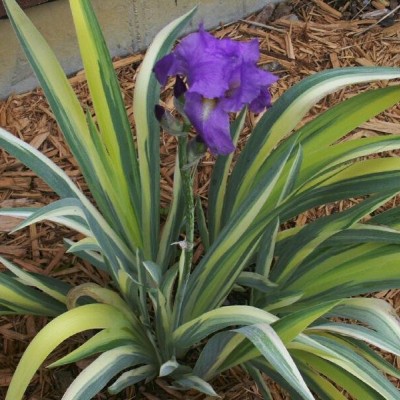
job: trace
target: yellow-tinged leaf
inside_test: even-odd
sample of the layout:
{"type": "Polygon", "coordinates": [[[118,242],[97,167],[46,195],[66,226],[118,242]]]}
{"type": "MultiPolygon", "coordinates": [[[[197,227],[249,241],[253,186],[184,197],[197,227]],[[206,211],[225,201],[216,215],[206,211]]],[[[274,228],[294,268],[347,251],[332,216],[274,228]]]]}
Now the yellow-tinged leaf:
{"type": "Polygon", "coordinates": [[[92,329],[101,329],[128,325],[123,314],[117,309],[109,305],[101,304],[90,304],[70,310],[54,319],[39,332],[32,341],[24,353],[18,365],[11,382],[5,400],[21,400],[28,385],[34,374],[39,367],[50,353],[61,343],[68,338],[77,333],[92,329]]]}

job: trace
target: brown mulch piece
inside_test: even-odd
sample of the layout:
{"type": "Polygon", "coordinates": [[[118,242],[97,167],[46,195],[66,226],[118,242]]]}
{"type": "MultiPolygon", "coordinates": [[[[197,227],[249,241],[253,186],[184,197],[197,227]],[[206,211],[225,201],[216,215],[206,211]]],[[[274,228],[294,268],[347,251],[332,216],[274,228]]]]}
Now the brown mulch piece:
{"type": "MultiPolygon", "coordinates": [[[[306,76],[325,69],[349,66],[400,66],[400,32],[399,1],[363,1],[294,0],[278,6],[268,5],[260,12],[238,22],[215,29],[216,36],[242,40],[257,37],[261,45],[261,66],[279,75],[280,80],[272,89],[274,100],[291,86],[306,76]],[[382,20],[383,12],[390,15],[382,20]],[[390,23],[381,23],[390,19],[390,23]]],[[[77,239],[75,233],[49,222],[44,222],[11,234],[6,233],[19,222],[14,218],[0,218],[0,254],[28,270],[48,275],[57,276],[74,285],[89,281],[107,285],[107,276],[72,255],[66,255],[62,242],[63,237],[77,239]]],[[[11,96],[0,104],[0,125],[33,145],[64,169],[85,192],[87,187],[80,174],[78,166],[68,149],[40,89],[36,89],[28,93],[11,96]]],[[[49,203],[57,198],[49,188],[20,162],[0,149],[0,207],[15,207],[40,206],[49,203]]],[[[27,316],[0,317],[0,399],[4,396],[14,370],[27,344],[46,323],[46,319],[27,316]]],[[[26,398],[31,400],[46,400],[59,399],[65,389],[82,367],[82,362],[77,365],[50,370],[43,368],[35,375],[26,398]]],[[[262,399],[251,379],[238,369],[233,369],[215,380],[213,384],[223,399],[262,399]]],[[[206,399],[203,395],[195,393],[184,394],[172,391],[162,379],[146,386],[128,389],[122,397],[99,394],[95,399],[206,399]]],[[[114,61],[120,81],[129,117],[133,124],[132,95],[137,69],[144,55],[138,54],[114,61]]],[[[400,104],[365,124],[354,132],[353,137],[363,137],[389,133],[400,134],[400,104]]],[[[176,139],[162,133],[161,142],[162,163],[161,167],[162,205],[167,206],[171,199],[176,139]]],[[[321,111],[368,88],[387,86],[387,81],[350,87],[328,96],[314,107],[304,121],[308,121],[321,111]]],[[[200,162],[196,185],[197,193],[205,200],[214,158],[208,154],[200,162]]],[[[353,200],[320,207],[298,217],[292,224],[302,225],[318,217],[351,206],[353,200]]],[[[84,107],[92,105],[83,73],[79,73],[70,80],[84,107]]],[[[395,289],[374,295],[384,299],[400,311],[400,293],[395,289]]],[[[51,355],[50,361],[81,343],[84,335],[73,338],[51,355]]],[[[245,143],[251,129],[260,117],[249,115],[238,148],[245,143]]],[[[275,400],[289,398],[275,385],[271,385],[275,400]]],[[[400,360],[389,359],[400,368],[400,360]]],[[[166,98],[166,105],[172,108],[172,102],[166,98]]],[[[399,199],[394,199],[389,206],[397,204],[399,199]]]]}

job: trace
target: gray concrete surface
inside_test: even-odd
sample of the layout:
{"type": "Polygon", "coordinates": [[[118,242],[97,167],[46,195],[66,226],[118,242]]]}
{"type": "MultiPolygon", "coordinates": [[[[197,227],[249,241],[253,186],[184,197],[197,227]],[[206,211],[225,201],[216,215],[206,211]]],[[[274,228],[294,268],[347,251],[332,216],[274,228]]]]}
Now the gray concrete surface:
{"type": "MultiPolygon", "coordinates": [[[[221,23],[226,23],[234,21],[262,8],[268,3],[276,3],[281,0],[109,0],[91,0],[102,27],[109,48],[113,56],[122,56],[136,52],[145,48],[150,44],[152,39],[159,30],[169,22],[188,11],[195,5],[199,6],[197,14],[186,31],[194,31],[202,20],[207,28],[212,28],[221,23]]],[[[68,0],[60,0],[25,10],[29,17],[45,37],[56,54],[67,74],[72,74],[82,68],[68,0]]],[[[19,93],[27,91],[37,86],[37,82],[16,38],[15,34],[8,20],[0,20],[0,99],[6,98],[9,94],[14,92],[19,93]]]]}

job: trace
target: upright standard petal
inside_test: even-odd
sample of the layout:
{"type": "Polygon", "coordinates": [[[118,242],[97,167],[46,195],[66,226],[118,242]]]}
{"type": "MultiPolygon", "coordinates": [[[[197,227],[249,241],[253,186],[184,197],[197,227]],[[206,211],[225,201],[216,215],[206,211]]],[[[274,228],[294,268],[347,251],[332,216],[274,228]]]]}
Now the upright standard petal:
{"type": "Polygon", "coordinates": [[[160,83],[165,84],[167,76],[178,75],[186,78],[187,90],[184,95],[185,103],[184,111],[200,137],[207,145],[214,154],[228,154],[234,150],[229,131],[229,113],[239,111],[248,104],[251,111],[259,113],[270,105],[271,99],[269,88],[277,79],[274,75],[257,67],[257,62],[260,56],[258,43],[256,39],[249,42],[238,42],[227,38],[219,40],[207,33],[201,25],[199,32],[193,33],[184,38],[172,53],[166,56],[157,63],[154,70],[160,83]]]}

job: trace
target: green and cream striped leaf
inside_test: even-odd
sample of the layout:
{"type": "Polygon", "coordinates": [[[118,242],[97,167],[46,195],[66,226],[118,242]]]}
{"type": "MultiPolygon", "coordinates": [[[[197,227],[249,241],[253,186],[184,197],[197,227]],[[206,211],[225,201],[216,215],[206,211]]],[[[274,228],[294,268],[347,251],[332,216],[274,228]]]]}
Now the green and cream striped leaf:
{"type": "Polygon", "coordinates": [[[319,324],[308,329],[307,332],[310,333],[317,332],[315,333],[323,332],[327,332],[331,333],[350,337],[356,339],[364,341],[372,345],[385,351],[390,352],[399,356],[400,354],[400,346],[396,343],[389,340],[384,336],[373,330],[361,326],[349,324],[339,323],[326,323],[322,324],[319,324]]]}
{"type": "MultiPolygon", "coordinates": [[[[7,307],[0,305],[0,316],[16,315],[16,311],[7,307]]],[[[21,310],[20,314],[21,314],[25,313],[21,310]]]]}
{"type": "Polygon", "coordinates": [[[49,296],[59,301],[60,303],[65,304],[66,302],[66,296],[68,292],[71,288],[71,286],[61,281],[47,277],[47,279],[45,279],[38,274],[34,274],[23,270],[23,269],[12,263],[3,257],[0,256],[0,262],[20,280],[24,285],[37,288],[49,296]]]}
{"type": "Polygon", "coordinates": [[[160,347],[160,351],[164,359],[171,357],[173,345],[173,341],[171,337],[173,318],[172,311],[165,297],[160,289],[156,289],[150,297],[153,301],[155,312],[155,316],[156,334],[158,343],[160,347]]]}
{"type": "Polygon", "coordinates": [[[278,373],[300,394],[303,399],[314,400],[314,398],[306,384],[297,367],[285,346],[278,335],[270,325],[266,324],[256,324],[237,329],[234,331],[243,335],[253,343],[253,344],[278,373]]]}
{"type": "Polygon", "coordinates": [[[76,362],[83,359],[91,356],[97,353],[103,352],[125,345],[133,345],[135,342],[135,336],[128,330],[124,328],[108,328],[100,331],[93,336],[77,348],[60,359],[47,366],[47,368],[53,368],[76,362]]]}
{"type": "Polygon", "coordinates": [[[81,192],[65,172],[49,159],[36,149],[0,127],[0,146],[21,161],[32,170],[40,177],[61,197],[78,197],[82,196],[81,192]]]}
{"type": "Polygon", "coordinates": [[[35,223],[41,222],[45,220],[53,220],[60,217],[76,217],[81,220],[85,220],[85,216],[81,209],[79,201],[75,198],[66,198],[54,202],[46,206],[39,208],[22,222],[13,230],[14,232],[35,223]]]}
{"type": "MultiPolygon", "coordinates": [[[[309,169],[318,172],[317,164],[324,167],[329,164],[324,161],[335,161],[342,162],[341,158],[352,149],[352,145],[356,147],[353,151],[356,151],[358,146],[362,150],[364,155],[385,150],[384,146],[389,145],[396,146],[396,138],[394,135],[378,138],[355,140],[334,146],[331,145],[364,122],[400,101],[400,86],[392,86],[362,93],[342,102],[328,110],[297,131],[296,135],[298,135],[306,155],[302,167],[302,178],[298,182],[304,182],[307,176],[311,176],[309,169]],[[366,145],[383,139],[384,147],[375,147],[366,145]],[[329,148],[329,152],[320,152],[324,148],[329,148]],[[332,150],[336,154],[331,154],[332,150]]],[[[346,155],[346,159],[351,159],[351,155],[346,155]]]]}
{"type": "MultiPolygon", "coordinates": [[[[327,148],[363,123],[394,105],[400,101],[400,86],[396,85],[370,90],[356,95],[330,108],[302,127],[297,132],[300,138],[305,153],[309,154],[314,152],[318,149],[327,148]]],[[[313,161],[306,159],[305,164],[313,161]]]]}
{"type": "MultiPolygon", "coordinates": [[[[314,207],[334,201],[393,190],[395,194],[398,189],[398,180],[400,176],[399,169],[399,160],[395,158],[377,158],[360,161],[349,166],[341,166],[310,181],[284,202],[278,210],[277,210],[268,203],[268,207],[265,207],[260,214],[259,221],[264,221],[270,219],[271,213],[275,213],[280,216],[281,221],[285,221],[294,217],[314,207]]],[[[278,196],[273,194],[272,199],[278,196]]]]}
{"type": "Polygon", "coordinates": [[[46,219],[50,219],[54,220],[61,217],[65,219],[65,216],[71,217],[78,217],[86,222],[89,226],[91,232],[90,236],[95,238],[102,250],[102,254],[107,258],[115,274],[121,265],[124,268],[135,263],[130,261],[135,259],[130,250],[121,240],[104,219],[101,215],[89,202],[86,198],[82,196],[83,203],[79,200],[75,198],[67,198],[57,201],[39,209],[23,221],[17,228],[20,229],[33,223],[39,222],[46,219]],[[123,263],[118,262],[118,257],[123,263]]]}
{"type": "MultiPolygon", "coordinates": [[[[302,154],[295,180],[285,192],[289,195],[296,188],[303,186],[308,181],[322,175],[326,170],[330,175],[335,168],[339,168],[344,162],[374,153],[397,148],[399,147],[399,139],[394,135],[355,140],[337,145],[331,145],[336,141],[367,120],[400,100],[400,91],[398,86],[386,88],[363,93],[341,103],[322,114],[307,124],[292,136],[297,137],[301,145],[302,154]],[[323,148],[330,149],[322,152],[323,148]]],[[[289,165],[283,172],[277,185],[276,198],[281,189],[288,185],[289,165]]],[[[270,156],[263,165],[263,172],[267,173],[274,160],[270,156]]],[[[271,205],[266,207],[265,213],[271,212],[271,205]]],[[[283,143],[278,147],[285,147],[288,143],[283,143]]]]}
{"type": "Polygon", "coordinates": [[[254,380],[261,395],[264,400],[273,400],[273,398],[265,379],[260,370],[256,368],[249,362],[242,365],[242,367],[251,377],[254,380]]]}
{"type": "MultiPolygon", "coordinates": [[[[98,182],[106,182],[109,178],[104,168],[102,159],[97,152],[92,140],[90,131],[88,127],[85,115],[76,96],[69,83],[62,68],[45,40],[14,0],[5,0],[4,4],[12,25],[15,30],[27,57],[38,78],[57,121],[65,137],[67,142],[79,164],[82,172],[98,204],[106,214],[110,216],[110,211],[98,190],[98,182]]],[[[48,181],[50,171],[43,176],[33,166],[28,164],[31,160],[18,154],[12,153],[38,174],[52,187],[54,183],[59,184],[59,182],[48,181]]],[[[12,152],[4,144],[0,143],[7,151],[12,152]]],[[[56,192],[63,188],[61,187],[53,187],[56,192]]],[[[69,193],[65,196],[60,197],[71,197],[73,193],[69,193]]]]}
{"type": "Polygon", "coordinates": [[[279,141],[291,132],[313,105],[328,94],[348,85],[379,80],[400,78],[400,69],[396,68],[343,68],[324,71],[313,75],[303,80],[284,93],[274,105],[262,118],[255,128],[247,144],[241,153],[232,175],[229,186],[228,193],[236,199],[231,214],[240,206],[249,191],[257,182],[257,177],[261,175],[263,164],[279,141]]]}
{"type": "Polygon", "coordinates": [[[329,359],[329,361],[333,362],[354,376],[380,394],[384,399],[391,400],[397,400],[400,393],[398,389],[379,371],[375,367],[362,357],[344,346],[332,336],[314,336],[312,337],[321,344],[334,352],[336,355],[335,359],[329,359]]]}
{"type": "Polygon", "coordinates": [[[140,210],[140,182],[137,159],[130,126],[118,82],[106,44],[90,2],[78,0],[79,1],[69,1],[76,30],[82,58],[100,132],[100,137],[106,152],[102,157],[107,173],[112,179],[100,183],[109,197],[117,212],[121,217],[119,221],[130,239],[134,242],[137,247],[141,247],[142,242],[139,224],[140,210]],[[129,220],[129,225],[123,222],[129,220]]]}
{"type": "Polygon", "coordinates": [[[330,146],[328,152],[323,152],[325,156],[323,158],[321,154],[321,149],[309,154],[306,158],[308,162],[303,168],[302,172],[299,177],[299,182],[306,182],[313,178],[342,164],[363,157],[378,153],[396,150],[400,148],[400,139],[398,136],[390,135],[388,136],[365,138],[362,139],[349,141],[330,146]]]}
{"type": "Polygon", "coordinates": [[[77,242],[73,243],[68,249],[67,252],[69,253],[73,253],[78,254],[76,253],[88,251],[101,253],[102,250],[98,243],[96,239],[92,237],[87,237],[83,239],[82,239],[77,242]]]}
{"type": "MultiPolygon", "coordinates": [[[[86,75],[101,135],[100,137],[104,142],[114,168],[118,170],[120,180],[128,176],[128,182],[133,185],[133,194],[137,197],[140,190],[137,160],[131,129],[118,81],[106,43],[99,24],[90,2],[80,0],[76,1],[69,1],[80,47],[86,75]]],[[[134,200],[135,209],[140,209],[138,203],[134,200]]]]}
{"type": "Polygon", "coordinates": [[[116,327],[129,327],[123,314],[117,308],[104,304],[89,304],[68,311],[60,315],[46,325],[33,339],[24,353],[18,365],[8,389],[5,400],[22,400],[25,391],[35,372],[53,350],[66,339],[78,333],[92,329],[102,329],[116,327]]]}
{"type": "Polygon", "coordinates": [[[140,353],[140,351],[136,346],[130,345],[125,345],[107,351],[103,353],[87,367],[83,370],[67,389],[61,400],[86,400],[92,398],[101,390],[105,387],[110,380],[125,369],[143,363],[145,360],[140,353]]]}
{"type": "Polygon", "coordinates": [[[355,224],[349,229],[344,230],[337,233],[324,243],[324,246],[329,247],[346,247],[346,245],[350,245],[366,243],[377,243],[400,244],[400,231],[386,226],[373,225],[369,220],[367,224],[355,224]]]}
{"type": "MultiPolygon", "coordinates": [[[[355,185],[354,192],[357,193],[356,189],[366,183],[366,182],[371,185],[375,182],[370,178],[375,177],[383,181],[386,173],[398,174],[400,167],[400,161],[396,157],[391,158],[387,158],[367,159],[350,165],[340,170],[336,173],[330,176],[323,174],[307,182],[299,189],[298,193],[301,194],[305,192],[308,194],[314,192],[310,188],[323,190],[328,188],[332,191],[340,184],[348,183],[349,181],[354,182],[358,180],[359,184],[355,185]]],[[[345,191],[343,190],[338,193],[342,196],[347,195],[345,191]]],[[[344,189],[347,189],[346,185],[344,189]]]]}
{"type": "Polygon", "coordinates": [[[116,292],[107,288],[102,287],[96,283],[88,282],[75,287],[68,293],[67,304],[68,310],[77,307],[79,299],[87,297],[91,298],[98,302],[110,305],[114,307],[124,314],[126,320],[130,325],[137,341],[140,342],[143,349],[150,350],[148,339],[143,325],[137,316],[132,312],[131,308],[123,298],[116,292]]]}
{"type": "Polygon", "coordinates": [[[278,233],[280,226],[280,222],[278,217],[267,226],[260,242],[260,247],[259,251],[257,255],[257,259],[255,269],[257,273],[265,277],[269,277],[271,267],[273,260],[275,249],[275,245],[278,237],[278,233]]]}
{"type": "Polygon", "coordinates": [[[300,232],[287,241],[284,252],[279,259],[274,268],[271,274],[271,278],[273,281],[281,284],[287,282],[291,276],[293,276],[296,270],[315,250],[319,246],[333,235],[342,230],[349,228],[361,219],[375,210],[392,198],[396,194],[395,190],[371,197],[343,212],[320,218],[304,227],[300,232]]]}
{"type": "MultiPolygon", "coordinates": [[[[108,266],[104,259],[103,255],[99,254],[99,253],[87,250],[83,251],[74,251],[70,253],[73,253],[82,259],[88,262],[98,269],[104,271],[108,272],[109,270],[108,266]]],[[[64,238],[64,244],[67,249],[67,252],[70,252],[69,249],[76,243],[66,238],[64,238]]]]}
{"type": "Polygon", "coordinates": [[[342,301],[341,300],[337,301],[322,302],[313,306],[300,311],[287,314],[272,324],[272,327],[279,336],[283,343],[287,344],[293,340],[320,317],[323,317],[342,301]]]}
{"type": "Polygon", "coordinates": [[[346,299],[332,311],[333,315],[360,321],[374,330],[381,335],[381,337],[391,341],[397,348],[398,352],[400,349],[400,319],[395,310],[390,304],[381,299],[367,298],[352,298],[350,299],[346,299]]]}
{"type": "Polygon", "coordinates": [[[314,263],[311,258],[306,270],[300,268],[297,272],[297,277],[285,288],[289,290],[303,290],[303,295],[300,306],[304,307],[316,302],[324,300],[337,299],[369,292],[389,289],[400,286],[399,269],[400,256],[398,250],[398,245],[384,245],[378,244],[362,244],[349,249],[337,249],[332,253],[328,252],[318,259],[319,263],[314,263]]]}
{"type": "Polygon", "coordinates": [[[175,253],[175,249],[171,244],[177,242],[179,238],[180,230],[183,224],[184,212],[184,205],[182,193],[182,187],[181,174],[179,166],[179,156],[177,153],[175,160],[173,188],[173,196],[167,218],[162,229],[157,257],[157,262],[162,268],[162,272],[166,271],[175,253]]]}
{"type": "MultiPolygon", "coordinates": [[[[368,399],[386,399],[386,397],[380,395],[370,383],[364,381],[367,377],[367,370],[372,369],[373,373],[383,376],[357,352],[350,348],[344,340],[333,336],[326,337],[313,335],[313,337],[303,335],[290,344],[290,351],[297,360],[300,353],[302,359],[313,360],[311,364],[308,360],[308,364],[343,387],[351,393],[354,392],[348,388],[357,390],[366,395],[368,399]],[[337,351],[321,341],[325,339],[335,343],[339,351],[337,351]],[[353,358],[357,358],[357,363],[367,363],[360,369],[357,365],[353,363],[353,358]],[[350,356],[342,354],[343,349],[352,355],[350,356]],[[315,366],[319,364],[324,366],[325,371],[315,366]],[[346,379],[343,379],[345,374],[346,379]]],[[[393,388],[389,385],[390,390],[393,388]]]]}
{"type": "Polygon", "coordinates": [[[290,385],[290,382],[287,382],[285,378],[276,371],[266,359],[262,357],[259,357],[251,362],[252,365],[263,373],[270,378],[286,391],[290,399],[297,400],[302,400],[302,396],[290,385]]]}
{"type": "MultiPolygon", "coordinates": [[[[38,151],[0,128],[0,137],[7,138],[3,144],[0,139],[0,143],[5,149],[18,158],[21,157],[25,164],[35,172],[53,188],[62,197],[72,197],[77,199],[76,204],[81,203],[85,213],[86,219],[94,222],[97,227],[101,224],[103,230],[107,232],[113,239],[114,247],[121,249],[124,254],[131,258],[130,251],[126,246],[116,235],[101,215],[90,202],[79,190],[66,174],[52,162],[38,151]]],[[[72,199],[68,200],[72,205],[72,199]]],[[[53,207],[51,204],[49,207],[53,207]]]]}
{"type": "Polygon", "coordinates": [[[342,339],[342,344],[358,354],[368,361],[373,365],[379,370],[386,374],[391,375],[396,378],[400,380],[400,370],[394,365],[387,360],[381,356],[381,354],[375,351],[367,344],[361,341],[347,337],[342,339]]]}
{"type": "Polygon", "coordinates": [[[207,252],[210,247],[210,237],[208,225],[200,196],[196,196],[195,203],[195,218],[197,222],[197,229],[198,229],[202,244],[204,247],[204,251],[207,252]]]}
{"type": "Polygon", "coordinates": [[[86,204],[82,204],[76,199],[76,205],[80,207],[90,228],[92,235],[97,241],[102,251],[103,256],[106,258],[109,264],[110,271],[116,280],[118,276],[118,270],[121,268],[126,271],[130,271],[135,275],[137,272],[136,258],[132,251],[112,228],[97,210],[93,207],[88,208],[86,204]]]}
{"type": "Polygon", "coordinates": [[[368,222],[369,224],[385,225],[398,230],[400,229],[400,207],[395,207],[387,209],[379,214],[374,215],[368,222]]]}
{"type": "Polygon", "coordinates": [[[271,281],[263,275],[248,271],[243,271],[236,280],[236,284],[242,286],[251,288],[256,290],[262,293],[267,293],[278,286],[277,284],[271,281]]]}
{"type": "MultiPolygon", "coordinates": [[[[8,310],[13,310],[15,314],[41,315],[46,316],[56,316],[62,313],[66,310],[65,304],[56,300],[49,295],[34,288],[28,286],[24,283],[20,282],[17,278],[2,272],[4,273],[0,273],[0,306],[4,307],[8,310]]],[[[1,259],[2,262],[7,260],[1,259]]]]}
{"type": "MultiPolygon", "coordinates": [[[[279,218],[277,218],[269,223],[261,237],[255,265],[255,273],[260,275],[267,279],[269,278],[270,270],[274,257],[276,241],[277,241],[278,231],[280,228],[279,218]]],[[[250,305],[257,305],[258,301],[266,295],[257,289],[252,291],[250,299],[250,305]]]]}
{"type": "MultiPolygon", "coordinates": [[[[50,221],[63,225],[76,231],[86,236],[90,236],[92,234],[84,220],[78,218],[66,216],[60,216],[52,218],[54,217],[46,218],[50,221]]],[[[26,219],[31,217],[35,213],[40,209],[36,208],[24,208],[0,208],[0,216],[9,216],[14,217],[18,219],[26,219]]]]}
{"type": "Polygon", "coordinates": [[[173,333],[173,341],[177,348],[185,349],[199,342],[206,337],[222,329],[236,325],[250,325],[260,323],[270,324],[276,321],[277,317],[267,312],[251,306],[226,306],[208,312],[178,327],[173,333]]]}
{"type": "Polygon", "coordinates": [[[150,260],[155,260],[157,253],[157,245],[159,241],[159,204],[160,190],[159,186],[160,174],[159,166],[160,162],[160,131],[159,125],[154,113],[154,107],[159,101],[160,89],[152,70],[156,61],[169,52],[175,40],[194,14],[194,9],[171,23],[161,30],[154,39],[146,54],[137,77],[134,93],[135,102],[133,107],[136,128],[142,196],[141,201],[142,214],[141,218],[142,236],[147,239],[144,245],[144,258],[150,260]]]}
{"type": "Polygon", "coordinates": [[[172,374],[172,373],[178,369],[179,365],[175,357],[171,357],[173,358],[165,362],[160,366],[159,375],[161,377],[167,376],[172,374]]]}
{"type": "Polygon", "coordinates": [[[243,336],[231,331],[223,331],[216,334],[209,338],[197,359],[193,372],[207,381],[210,380],[218,374],[222,368],[221,366],[231,353],[235,353],[240,344],[247,339],[243,336]]]}
{"type": "Polygon", "coordinates": [[[125,372],[119,376],[113,384],[108,387],[108,391],[112,396],[119,393],[126,388],[134,385],[142,381],[148,381],[157,376],[156,368],[152,365],[145,365],[125,372]]]}
{"type": "Polygon", "coordinates": [[[209,396],[218,397],[217,393],[214,390],[210,384],[206,381],[195,375],[191,374],[187,374],[178,379],[177,379],[172,383],[180,389],[189,390],[194,389],[209,396]]]}
{"type": "Polygon", "coordinates": [[[143,265],[147,273],[149,278],[151,278],[152,282],[158,287],[160,286],[162,279],[162,273],[161,269],[159,265],[151,261],[143,261],[143,265]]]}
{"type": "MultiPolygon", "coordinates": [[[[280,204],[288,198],[293,190],[295,183],[298,179],[301,166],[303,161],[304,155],[302,145],[298,144],[295,152],[293,152],[293,156],[289,159],[285,169],[283,173],[285,174],[285,178],[283,178],[283,174],[280,177],[280,182],[277,183],[276,195],[279,195],[278,199],[277,204],[280,204]],[[283,185],[280,183],[283,182],[283,185]]],[[[288,143],[286,143],[286,146],[291,143],[292,140],[288,140],[288,143]]],[[[270,158],[273,160],[273,157],[270,158]]]]}
{"type": "Polygon", "coordinates": [[[260,298],[257,304],[257,306],[269,312],[274,311],[275,314],[279,310],[287,308],[300,301],[303,296],[303,291],[282,291],[278,296],[273,292],[260,298]]]}
{"type": "Polygon", "coordinates": [[[237,212],[223,229],[188,281],[187,294],[184,299],[184,321],[200,315],[206,311],[216,307],[224,300],[245,264],[252,254],[259,239],[264,225],[256,228],[252,224],[268,199],[292,151],[291,147],[282,156],[250,195],[237,212]]]}
{"type": "Polygon", "coordinates": [[[331,382],[305,363],[301,362],[296,358],[296,362],[309,388],[315,393],[322,399],[327,400],[346,400],[346,398],[337,387],[334,386],[331,382]]]}
{"type": "Polygon", "coordinates": [[[316,371],[323,375],[328,377],[356,399],[375,400],[385,400],[381,395],[360,380],[348,373],[345,369],[312,354],[297,350],[292,352],[295,359],[299,364],[300,367],[306,364],[305,376],[307,376],[307,371],[309,367],[314,371],[316,371]]]}
{"type": "MultiPolygon", "coordinates": [[[[330,311],[334,307],[339,303],[335,301],[333,302],[322,302],[299,312],[288,314],[280,319],[276,319],[271,325],[274,330],[278,335],[285,346],[290,347],[290,343],[298,338],[304,338],[303,332],[310,325],[330,311]]],[[[259,349],[255,347],[249,341],[240,342],[232,338],[226,343],[219,343],[217,347],[215,343],[211,344],[207,344],[204,350],[206,353],[211,351],[206,348],[213,348],[213,352],[210,357],[217,365],[209,365],[210,370],[221,372],[235,366],[255,359],[260,354],[259,349]],[[232,348],[233,344],[236,347],[232,348]]],[[[207,357],[204,357],[203,366],[207,357]]],[[[213,337],[210,342],[214,339],[213,337]]]]}
{"type": "MultiPolygon", "coordinates": [[[[229,155],[225,156],[219,156],[216,161],[213,170],[210,182],[210,186],[208,194],[208,217],[210,240],[210,244],[214,241],[221,229],[223,209],[225,203],[231,200],[225,196],[230,169],[233,158],[233,152],[229,155]]],[[[244,126],[247,109],[244,109],[236,118],[236,120],[231,124],[230,131],[233,143],[236,146],[240,133],[244,126]]]]}

